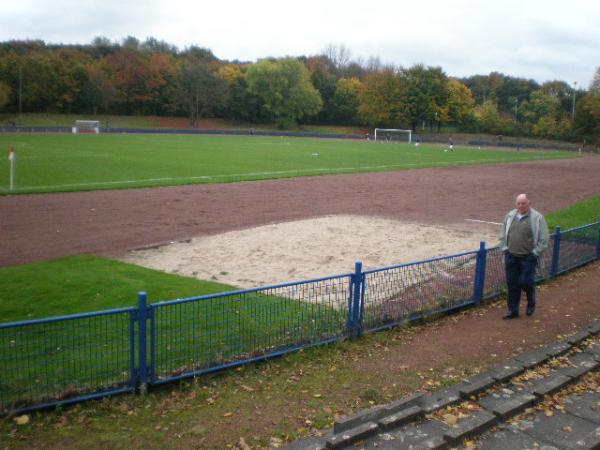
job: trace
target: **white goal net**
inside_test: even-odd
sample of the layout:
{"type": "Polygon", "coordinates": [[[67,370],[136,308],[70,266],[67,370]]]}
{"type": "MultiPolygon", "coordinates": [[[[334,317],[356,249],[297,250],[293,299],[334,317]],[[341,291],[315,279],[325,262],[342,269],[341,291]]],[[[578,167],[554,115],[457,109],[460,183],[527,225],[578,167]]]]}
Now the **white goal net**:
{"type": "Polygon", "coordinates": [[[90,120],[76,120],[72,128],[72,134],[85,133],[92,133],[99,134],[100,125],[100,121],[90,120]]]}
{"type": "Polygon", "coordinates": [[[376,140],[388,142],[407,142],[410,144],[412,141],[412,130],[400,129],[393,129],[375,128],[374,135],[374,139],[376,140]]]}

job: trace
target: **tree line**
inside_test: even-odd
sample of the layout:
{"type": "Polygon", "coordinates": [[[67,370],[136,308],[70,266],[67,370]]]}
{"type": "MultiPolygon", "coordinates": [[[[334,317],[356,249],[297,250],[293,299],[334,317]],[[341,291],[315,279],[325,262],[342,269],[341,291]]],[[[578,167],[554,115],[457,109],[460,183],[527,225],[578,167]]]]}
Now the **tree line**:
{"type": "Polygon", "coordinates": [[[219,60],[209,49],[194,46],[181,50],[165,42],[150,38],[142,42],[131,36],[119,43],[98,36],[88,45],[51,45],[39,40],[0,42],[0,113],[47,112],[94,115],[98,114],[186,116],[193,125],[202,117],[216,117],[257,123],[276,122],[282,129],[298,123],[309,123],[437,130],[450,127],[458,131],[530,136],[570,140],[598,141],[600,137],[600,67],[596,70],[590,87],[576,89],[557,79],[540,84],[534,80],[514,77],[496,72],[462,78],[449,77],[441,67],[418,65],[407,67],[383,65],[378,58],[352,60],[350,51],[344,46],[329,46],[319,55],[281,58],[268,58],[253,62],[219,60]]]}

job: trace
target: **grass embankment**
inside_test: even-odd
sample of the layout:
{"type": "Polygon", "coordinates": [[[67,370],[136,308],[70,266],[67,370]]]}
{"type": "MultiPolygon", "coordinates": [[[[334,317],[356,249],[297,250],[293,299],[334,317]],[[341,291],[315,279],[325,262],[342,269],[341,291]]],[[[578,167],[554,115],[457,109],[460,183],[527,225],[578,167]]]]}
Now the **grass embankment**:
{"type": "Polygon", "coordinates": [[[151,117],[145,116],[134,116],[100,115],[96,116],[90,115],[49,114],[31,113],[25,113],[23,114],[0,114],[0,126],[39,127],[72,127],[76,120],[96,120],[100,121],[100,126],[105,127],[109,126],[123,128],[149,128],[153,127],[153,122],[151,117]]]}
{"type": "MultiPolygon", "coordinates": [[[[260,124],[214,118],[201,118],[194,125],[187,117],[145,116],[129,116],[101,114],[97,115],[87,114],[51,114],[25,113],[20,115],[14,114],[0,114],[0,126],[43,127],[72,127],[76,120],[99,120],[101,128],[175,129],[224,130],[250,130],[279,131],[276,123],[264,123],[260,124]]],[[[292,132],[312,132],[322,134],[355,134],[364,135],[368,129],[359,127],[336,125],[297,125],[285,130],[292,132]]]]}
{"type": "MultiPolygon", "coordinates": [[[[417,148],[408,144],[299,138],[244,136],[156,135],[112,134],[86,135],[52,134],[0,134],[0,148],[14,147],[16,154],[14,185],[13,193],[52,192],[176,185],[200,183],[217,183],[345,173],[379,172],[430,167],[440,167],[568,158],[577,157],[572,152],[513,151],[456,147],[454,152],[442,152],[440,146],[422,145],[417,148]]],[[[0,194],[9,192],[9,163],[7,158],[0,158],[0,194]]]]}

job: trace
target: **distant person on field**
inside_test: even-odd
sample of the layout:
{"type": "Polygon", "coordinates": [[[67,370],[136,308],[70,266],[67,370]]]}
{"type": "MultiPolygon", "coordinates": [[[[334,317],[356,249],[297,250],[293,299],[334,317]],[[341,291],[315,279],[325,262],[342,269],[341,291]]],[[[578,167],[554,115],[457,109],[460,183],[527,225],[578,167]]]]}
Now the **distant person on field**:
{"type": "Polygon", "coordinates": [[[449,143],[448,147],[449,151],[453,151],[454,146],[453,145],[453,141],[452,137],[449,137],[449,143]]]}
{"type": "Polygon", "coordinates": [[[419,147],[420,145],[420,138],[417,138],[415,143],[415,147],[419,147]]]}
{"type": "Polygon", "coordinates": [[[534,280],[536,269],[548,245],[549,235],[548,228],[544,216],[536,210],[530,207],[530,202],[526,194],[521,194],[516,197],[516,207],[506,215],[502,224],[500,239],[501,248],[504,252],[505,268],[508,291],[507,302],[508,312],[502,319],[518,318],[521,295],[521,289],[525,292],[527,300],[527,308],[526,313],[528,317],[534,313],[536,305],[536,296],[534,280]]]}

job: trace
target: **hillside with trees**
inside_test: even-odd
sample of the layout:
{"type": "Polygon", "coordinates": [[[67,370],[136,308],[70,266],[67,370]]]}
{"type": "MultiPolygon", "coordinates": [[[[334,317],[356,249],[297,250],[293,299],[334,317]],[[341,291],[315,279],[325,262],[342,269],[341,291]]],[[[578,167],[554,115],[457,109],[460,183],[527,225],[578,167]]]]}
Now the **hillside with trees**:
{"type": "Polygon", "coordinates": [[[181,50],[170,44],[150,38],[143,42],[129,36],[119,44],[98,36],[88,45],[57,45],[36,41],[12,41],[0,43],[0,114],[42,113],[144,115],[187,117],[193,127],[200,118],[220,118],[258,123],[271,122],[284,129],[294,124],[321,124],[403,128],[432,131],[447,130],[593,142],[600,142],[600,66],[596,71],[590,87],[575,89],[561,79],[542,83],[495,72],[458,79],[448,76],[441,67],[418,65],[407,67],[383,65],[377,57],[353,60],[347,47],[328,46],[320,55],[263,59],[256,62],[224,61],[216,57],[211,50],[194,46],[181,50]]]}

